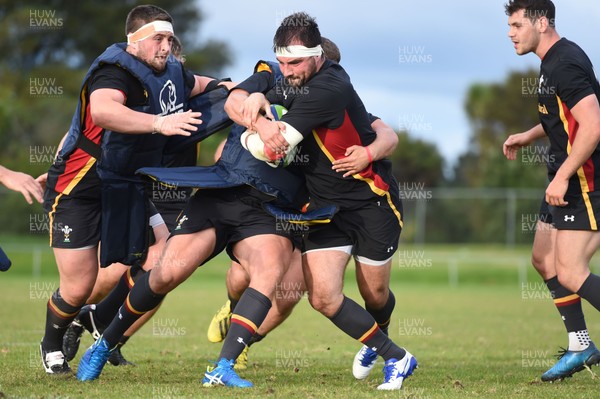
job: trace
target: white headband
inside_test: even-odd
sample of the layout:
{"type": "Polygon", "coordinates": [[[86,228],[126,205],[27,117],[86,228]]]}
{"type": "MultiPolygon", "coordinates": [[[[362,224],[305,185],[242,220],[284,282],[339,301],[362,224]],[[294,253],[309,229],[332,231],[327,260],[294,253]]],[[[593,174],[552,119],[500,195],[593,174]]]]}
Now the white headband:
{"type": "Polygon", "coordinates": [[[275,47],[275,53],[277,57],[287,57],[300,58],[305,57],[320,56],[323,52],[321,45],[316,46],[311,48],[306,47],[302,45],[292,45],[284,47],[275,47]]]}
{"type": "Polygon", "coordinates": [[[127,35],[127,43],[131,44],[135,42],[143,40],[151,36],[157,32],[167,32],[174,33],[172,25],[170,22],[157,20],[144,25],[134,32],[127,35]]]}

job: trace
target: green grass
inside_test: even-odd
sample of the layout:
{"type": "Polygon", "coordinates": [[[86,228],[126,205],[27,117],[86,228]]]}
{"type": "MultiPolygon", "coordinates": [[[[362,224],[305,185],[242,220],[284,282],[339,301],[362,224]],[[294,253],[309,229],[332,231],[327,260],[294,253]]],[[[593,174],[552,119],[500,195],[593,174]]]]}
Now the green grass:
{"type": "MultiPolygon", "coordinates": [[[[528,264],[529,248],[427,246],[423,249],[403,246],[404,252],[395,261],[392,283],[397,302],[390,330],[391,338],[417,356],[420,366],[401,392],[379,392],[374,389],[382,380],[380,364],[366,381],[355,381],[351,374],[352,359],[360,345],[336,329],[331,322],[311,309],[306,299],[302,300],[287,322],[250,350],[250,367],[240,375],[255,382],[255,388],[243,392],[244,398],[472,398],[596,398],[600,382],[586,370],[561,383],[541,384],[539,375],[554,362],[553,355],[558,347],[567,343],[563,325],[545,290],[528,264]]],[[[15,264],[9,272],[0,274],[0,290],[2,301],[0,337],[0,397],[55,398],[186,398],[190,397],[235,398],[243,396],[240,391],[222,388],[204,389],[199,381],[208,361],[216,359],[220,346],[206,341],[206,328],[213,314],[225,300],[224,282],[227,260],[222,257],[200,270],[169,296],[157,314],[126,346],[123,352],[137,367],[115,367],[107,365],[100,380],[82,384],[74,379],[52,379],[43,374],[38,354],[47,297],[57,284],[51,253],[38,240],[32,239],[28,250],[2,243],[15,264]],[[33,278],[32,251],[39,246],[42,270],[33,278]]],[[[600,315],[585,303],[588,326],[593,338],[599,339],[600,315]]],[[[351,298],[359,299],[351,267],[347,273],[346,292],[351,298]]],[[[93,340],[85,335],[81,347],[87,347],[93,340]]],[[[81,351],[71,365],[76,367],[81,351]]]]}

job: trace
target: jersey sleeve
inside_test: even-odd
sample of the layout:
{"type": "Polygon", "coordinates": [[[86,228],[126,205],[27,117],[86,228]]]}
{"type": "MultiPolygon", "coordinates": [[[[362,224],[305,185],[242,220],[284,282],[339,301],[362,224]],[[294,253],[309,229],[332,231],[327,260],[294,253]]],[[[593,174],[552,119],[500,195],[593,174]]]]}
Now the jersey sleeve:
{"type": "Polygon", "coordinates": [[[562,101],[566,103],[567,107],[571,109],[582,99],[589,95],[594,94],[593,85],[591,80],[592,78],[586,70],[576,63],[570,62],[564,62],[566,63],[561,63],[556,72],[557,85],[556,90],[558,95],[562,101]]]}
{"type": "Polygon", "coordinates": [[[89,88],[90,93],[99,89],[114,89],[123,92],[126,97],[129,97],[131,89],[129,82],[131,78],[128,72],[127,72],[121,68],[114,65],[104,65],[95,72],[90,81],[89,88]]]}
{"type": "Polygon", "coordinates": [[[371,124],[375,122],[376,120],[381,119],[381,118],[370,113],[368,113],[369,122],[371,123],[371,124]]]}
{"type": "Polygon", "coordinates": [[[257,93],[255,92],[265,93],[269,91],[275,84],[275,80],[272,73],[268,70],[262,70],[255,73],[245,80],[233,88],[236,89],[241,89],[246,91],[249,93],[257,93]]]}
{"type": "Polygon", "coordinates": [[[336,128],[340,126],[343,122],[346,105],[346,101],[349,96],[342,88],[322,84],[306,86],[304,92],[294,97],[293,104],[281,120],[289,124],[297,130],[305,137],[313,132],[312,130],[319,127],[336,128]]]}

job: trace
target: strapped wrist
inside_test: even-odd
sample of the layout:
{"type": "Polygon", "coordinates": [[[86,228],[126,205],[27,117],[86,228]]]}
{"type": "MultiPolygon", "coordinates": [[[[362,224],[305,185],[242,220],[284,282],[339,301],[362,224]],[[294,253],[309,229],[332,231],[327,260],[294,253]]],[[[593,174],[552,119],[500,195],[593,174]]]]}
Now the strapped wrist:
{"type": "Polygon", "coordinates": [[[162,117],[159,115],[155,115],[153,121],[153,129],[152,134],[158,134],[162,133],[162,126],[164,119],[164,117],[162,117]]]}

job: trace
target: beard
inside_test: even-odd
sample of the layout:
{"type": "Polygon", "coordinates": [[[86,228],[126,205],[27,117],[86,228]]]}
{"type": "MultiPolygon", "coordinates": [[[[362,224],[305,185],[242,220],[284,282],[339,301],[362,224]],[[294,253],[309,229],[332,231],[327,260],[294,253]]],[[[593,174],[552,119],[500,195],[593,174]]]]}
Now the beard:
{"type": "Polygon", "coordinates": [[[304,85],[305,81],[305,79],[299,76],[294,76],[286,78],[286,82],[288,86],[295,87],[300,87],[304,85]]]}

